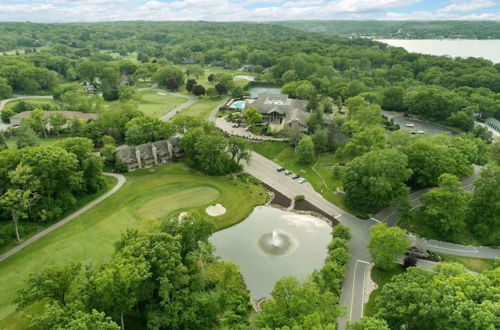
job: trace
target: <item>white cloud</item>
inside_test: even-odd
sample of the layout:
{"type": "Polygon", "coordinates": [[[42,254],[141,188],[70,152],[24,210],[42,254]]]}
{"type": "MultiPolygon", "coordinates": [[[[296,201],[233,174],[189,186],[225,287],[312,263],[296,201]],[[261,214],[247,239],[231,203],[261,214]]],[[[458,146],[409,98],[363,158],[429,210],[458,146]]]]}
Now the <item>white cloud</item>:
{"type": "Polygon", "coordinates": [[[385,15],[383,19],[460,19],[498,19],[498,13],[483,13],[477,10],[490,7],[496,3],[492,0],[453,0],[449,5],[434,12],[398,13],[398,10],[425,0],[174,0],[170,1],[160,0],[129,1],[121,0],[34,0],[29,4],[22,0],[0,0],[0,21],[34,21],[57,22],[82,21],[148,20],[197,20],[220,21],[258,21],[308,19],[331,19],[374,18],[379,17],[381,12],[392,11],[385,15]],[[467,12],[467,15],[453,14],[457,12],[467,12]]]}
{"type": "Polygon", "coordinates": [[[446,13],[451,12],[465,12],[470,11],[487,8],[495,6],[495,2],[490,0],[456,0],[451,4],[438,10],[438,12],[446,13]]]}

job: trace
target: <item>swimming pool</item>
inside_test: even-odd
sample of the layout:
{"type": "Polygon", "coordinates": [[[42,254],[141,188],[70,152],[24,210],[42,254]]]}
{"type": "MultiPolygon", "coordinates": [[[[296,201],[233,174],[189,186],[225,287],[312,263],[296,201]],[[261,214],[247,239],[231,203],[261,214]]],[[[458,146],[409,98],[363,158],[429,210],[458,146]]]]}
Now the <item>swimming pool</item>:
{"type": "Polygon", "coordinates": [[[238,101],[233,103],[232,102],[231,108],[238,109],[243,109],[245,107],[245,103],[247,102],[243,101],[238,101]]]}

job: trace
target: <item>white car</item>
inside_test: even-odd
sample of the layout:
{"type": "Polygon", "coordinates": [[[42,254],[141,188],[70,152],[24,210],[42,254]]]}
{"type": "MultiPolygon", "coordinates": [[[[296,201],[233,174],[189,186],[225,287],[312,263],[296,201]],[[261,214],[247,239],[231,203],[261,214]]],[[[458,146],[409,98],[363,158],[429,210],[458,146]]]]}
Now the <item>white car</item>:
{"type": "Polygon", "coordinates": [[[297,182],[301,184],[305,183],[306,181],[307,183],[307,179],[303,178],[300,178],[297,182]]]}
{"type": "Polygon", "coordinates": [[[425,134],[425,131],[421,130],[419,130],[418,129],[417,134],[425,134]]]}
{"type": "Polygon", "coordinates": [[[414,126],[414,124],[412,123],[408,123],[407,122],[406,127],[413,128],[414,126]]]}

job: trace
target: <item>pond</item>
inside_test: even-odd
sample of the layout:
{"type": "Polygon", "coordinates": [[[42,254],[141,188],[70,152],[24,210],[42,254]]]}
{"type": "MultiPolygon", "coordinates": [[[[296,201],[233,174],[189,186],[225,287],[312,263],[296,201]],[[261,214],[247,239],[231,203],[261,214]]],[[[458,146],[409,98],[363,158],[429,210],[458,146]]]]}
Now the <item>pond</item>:
{"type": "Polygon", "coordinates": [[[234,226],[215,233],[209,239],[216,248],[216,252],[222,259],[237,263],[251,293],[256,298],[269,297],[276,281],[285,276],[294,276],[302,280],[314,270],[321,268],[327,253],[327,246],[331,239],[331,226],[325,221],[313,216],[295,213],[267,206],[260,206],[255,208],[252,214],[244,221],[234,226]]]}
{"type": "Polygon", "coordinates": [[[281,93],[281,89],[280,87],[266,86],[253,86],[248,89],[248,92],[250,92],[252,98],[256,98],[257,97],[261,94],[279,94],[281,93]]]}

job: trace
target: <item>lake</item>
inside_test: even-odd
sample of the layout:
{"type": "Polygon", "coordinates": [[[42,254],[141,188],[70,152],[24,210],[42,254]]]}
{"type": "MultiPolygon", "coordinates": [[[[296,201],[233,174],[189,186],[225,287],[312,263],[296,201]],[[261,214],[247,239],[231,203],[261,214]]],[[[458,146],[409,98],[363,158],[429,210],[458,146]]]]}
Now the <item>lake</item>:
{"type": "Polygon", "coordinates": [[[406,39],[379,39],[378,41],[386,43],[392,46],[402,47],[408,51],[413,52],[434,55],[446,55],[454,57],[461,57],[465,58],[470,57],[481,57],[492,61],[495,63],[500,63],[500,40],[481,40],[459,39],[443,39],[445,40],[433,39],[412,40],[406,39]]]}

